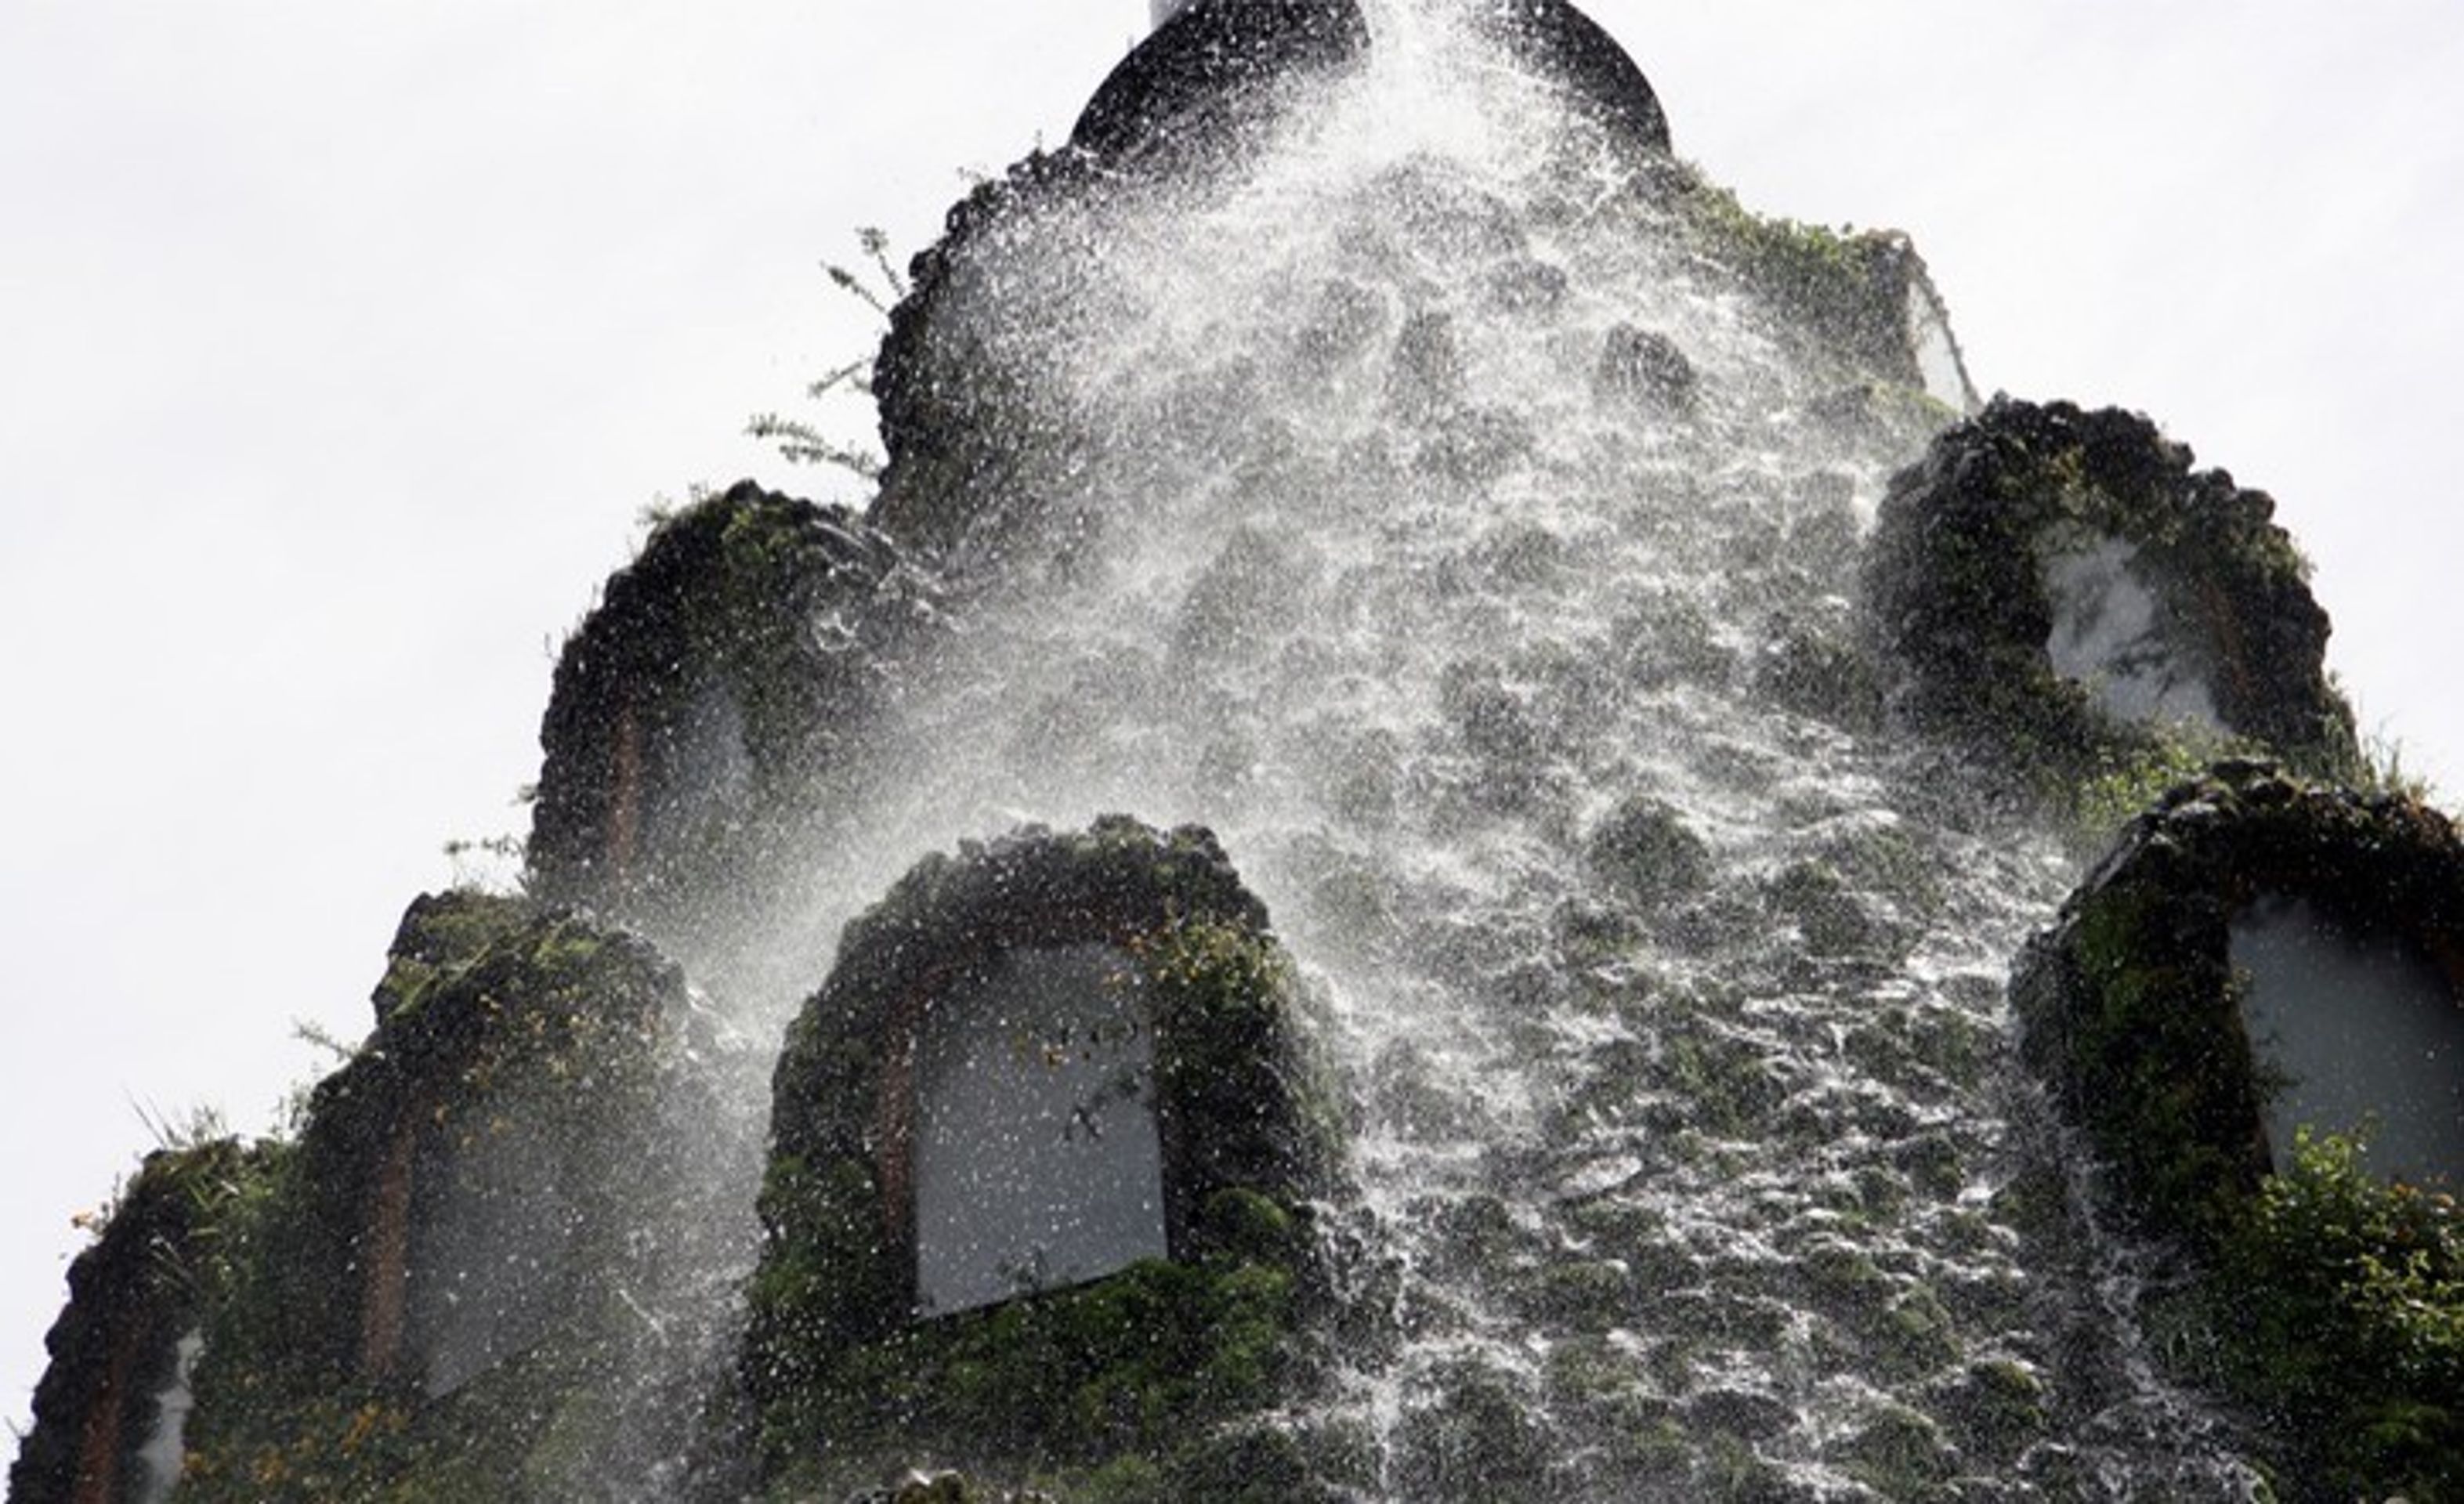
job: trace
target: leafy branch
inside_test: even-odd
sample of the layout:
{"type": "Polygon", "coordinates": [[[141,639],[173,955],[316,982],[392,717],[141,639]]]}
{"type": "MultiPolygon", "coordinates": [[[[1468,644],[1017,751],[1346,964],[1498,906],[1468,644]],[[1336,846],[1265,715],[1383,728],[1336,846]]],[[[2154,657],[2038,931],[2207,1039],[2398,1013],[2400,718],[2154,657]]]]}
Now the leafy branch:
{"type": "MultiPolygon", "coordinates": [[[[761,412],[748,420],[747,435],[776,445],[781,455],[791,463],[831,465],[849,471],[869,483],[878,481],[885,462],[869,448],[834,440],[812,421],[761,412]]],[[[878,229],[864,226],[856,230],[858,246],[869,267],[825,263],[824,269],[833,285],[845,294],[858,299],[886,322],[894,305],[907,295],[908,286],[890,257],[888,236],[878,229]]],[[[821,403],[839,394],[853,393],[869,401],[872,398],[869,357],[839,365],[806,386],[806,398],[821,403]]]]}

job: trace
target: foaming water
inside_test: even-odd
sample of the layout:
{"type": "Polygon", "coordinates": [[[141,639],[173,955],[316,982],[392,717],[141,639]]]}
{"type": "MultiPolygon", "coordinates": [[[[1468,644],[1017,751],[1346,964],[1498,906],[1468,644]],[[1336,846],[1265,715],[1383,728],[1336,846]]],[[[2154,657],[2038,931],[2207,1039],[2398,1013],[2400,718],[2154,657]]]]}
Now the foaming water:
{"type": "Polygon", "coordinates": [[[1380,0],[1369,65],[1312,90],[1230,169],[1024,213],[956,269],[942,308],[1014,401],[1037,524],[985,530],[958,551],[980,582],[954,645],[911,683],[868,748],[867,797],[814,831],[759,947],[695,960],[765,1038],[824,975],[837,929],[922,855],[1030,819],[1071,826],[1110,811],[1213,826],[1322,989],[1324,1029],[1355,1099],[1357,1206],[1340,1209],[1383,1264],[1384,1329],[1309,1427],[1362,1440],[1384,1498],[1904,1497],[1961,1479],[1962,1498],[2236,1497],[2247,1482],[2224,1437],[2154,1378],[2128,1322],[2136,1263],[2089,1230],[2007,1046],[2006,965],[2071,879],[2057,846],[1884,736],[1859,681],[1850,599],[1865,518],[1947,410],[1871,385],[1807,339],[1682,219],[1651,162],[1432,8],[1380,0]]]}

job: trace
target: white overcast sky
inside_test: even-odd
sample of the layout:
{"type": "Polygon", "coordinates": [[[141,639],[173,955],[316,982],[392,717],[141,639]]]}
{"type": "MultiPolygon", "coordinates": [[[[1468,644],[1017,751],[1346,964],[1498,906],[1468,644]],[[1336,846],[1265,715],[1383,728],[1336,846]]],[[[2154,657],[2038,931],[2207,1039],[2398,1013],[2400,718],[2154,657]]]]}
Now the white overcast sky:
{"type": "MultiPolygon", "coordinates": [[[[745,474],[828,498],[846,488],[773,460],[737,430],[869,338],[816,268],[869,223],[914,250],[964,182],[1066,132],[1084,98],[1144,28],[1144,0],[643,4],[0,0],[0,951],[9,977],[0,1067],[0,1413],[23,1419],[77,1235],[69,1226],[150,1143],[139,1112],[216,1103],[248,1128],[318,1064],[293,1019],[355,1039],[401,907],[451,876],[441,842],[519,829],[554,645],[627,553],[645,504],[745,474]]],[[[2464,791],[2464,698],[2453,690],[2464,528],[2452,502],[2464,255],[2464,7],[2448,0],[1600,0],[1590,7],[1655,80],[1681,150],[1766,211],[1910,230],[1930,262],[1983,389],[2134,406],[2280,503],[2338,626],[2331,662],[2413,765],[2464,791]]]]}

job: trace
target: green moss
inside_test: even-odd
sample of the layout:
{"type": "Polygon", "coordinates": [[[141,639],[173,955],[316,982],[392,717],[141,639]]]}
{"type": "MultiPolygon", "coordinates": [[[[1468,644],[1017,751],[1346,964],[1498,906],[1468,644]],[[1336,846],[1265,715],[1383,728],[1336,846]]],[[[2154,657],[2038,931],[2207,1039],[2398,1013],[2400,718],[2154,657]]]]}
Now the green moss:
{"type": "Polygon", "coordinates": [[[1945,1486],[1954,1471],[1952,1457],[1934,1424],[1923,1414],[1903,1406],[1885,1406],[1855,1431],[1838,1450],[1846,1471],[1885,1498],[1910,1502],[1948,1498],[1945,1486]]]}
{"type": "Polygon", "coordinates": [[[2168,790],[2196,778],[2217,761],[2250,755],[2257,750],[2250,743],[2213,734],[2187,725],[2175,724],[2153,729],[2145,740],[2105,747],[2094,754],[2093,768],[2075,783],[2057,784],[2055,794],[2066,803],[2071,842],[2074,848],[2092,856],[2105,849],[2127,822],[2154,805],[2168,790]]]}
{"type": "Polygon", "coordinates": [[[1687,826],[1675,807],[1645,796],[1633,796],[1619,802],[1596,826],[1586,844],[1585,857],[1594,872],[1623,899],[1647,906],[1658,906],[1690,895],[1705,885],[1714,865],[1708,845],[1687,826]]]}
{"type": "Polygon", "coordinates": [[[1768,896],[1774,909],[1795,925],[1808,949],[1816,956],[1840,956],[1888,946],[1893,941],[1888,926],[1867,908],[1834,867],[1819,861],[1793,862],[1777,874],[1768,885],[1768,896]]]}
{"type": "Polygon", "coordinates": [[[527,852],[534,892],[655,923],[678,905],[730,892],[761,867],[779,830],[803,823],[850,793],[844,740],[874,711],[887,666],[902,656],[911,634],[934,621],[934,588],[885,535],[846,508],[824,508],[744,483],[657,519],[637,559],[607,581],[604,602],[563,646],[540,739],[546,753],[527,852]],[[731,733],[737,745],[721,750],[736,779],[716,788],[707,768],[688,765],[731,733]]]}
{"type": "Polygon", "coordinates": [[[2049,1423],[2044,1385],[2030,1368],[2005,1358],[1972,1362],[1942,1395],[1937,1408],[1955,1435],[1962,1451],[1997,1466],[2009,1463],[2044,1432],[2049,1423]]]}
{"type": "Polygon", "coordinates": [[[1875,232],[1839,231],[1785,218],[1760,216],[1745,208],[1733,193],[1686,169],[1678,200],[1680,228],[1699,251],[1728,267],[1799,326],[1808,328],[1876,374],[1909,387],[1923,384],[1907,349],[1904,284],[1893,278],[1893,267],[1913,256],[1903,237],[1875,232]]]}
{"type": "Polygon", "coordinates": [[[1457,1501],[1551,1497],[1557,1460],[1519,1380],[1480,1359],[1447,1361],[1420,1382],[1424,1392],[1408,1399],[1394,1442],[1391,1486],[1398,1495],[1418,1500],[1457,1501]]]}

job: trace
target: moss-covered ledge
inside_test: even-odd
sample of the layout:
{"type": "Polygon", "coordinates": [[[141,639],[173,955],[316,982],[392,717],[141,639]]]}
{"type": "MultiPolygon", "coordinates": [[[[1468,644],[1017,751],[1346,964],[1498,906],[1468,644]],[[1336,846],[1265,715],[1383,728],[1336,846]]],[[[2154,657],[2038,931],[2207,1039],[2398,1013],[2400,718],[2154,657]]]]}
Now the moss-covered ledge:
{"type": "Polygon", "coordinates": [[[2113,715],[2098,704],[2097,686],[2057,671],[2050,647],[2063,605],[2047,583],[2050,560],[2089,544],[2107,544],[2148,593],[2166,632],[2200,668],[2217,723],[2214,736],[2323,774],[2348,775],[2356,765],[2351,711],[2326,680],[2322,660],[2330,623],[2306,586],[2307,567],[2262,493],[2238,488],[2223,470],[2194,470],[2192,455],[2138,414],[1998,398],[1982,413],[1940,435],[1923,461],[1894,478],[1880,512],[1864,584],[1871,627],[1896,676],[1891,704],[1914,727],[1978,748],[2001,763],[2066,788],[2098,772],[2156,757],[2171,727],[2113,715]]]}
{"type": "MultiPolygon", "coordinates": [[[[1779,315],[1789,329],[1804,331],[1850,373],[1900,394],[1922,394],[1937,404],[1937,424],[1974,408],[1976,396],[1947,321],[1944,301],[1912,240],[1900,230],[1833,229],[1753,212],[1691,163],[1672,163],[1658,187],[1674,212],[1673,228],[1700,257],[1728,272],[1779,315]]],[[[1855,405],[1855,393],[1843,393],[1838,401],[1855,405]]]]}
{"type": "Polygon", "coordinates": [[[2444,814],[2400,795],[2365,796],[2253,761],[2219,763],[2207,776],[2175,787],[2124,831],[2118,845],[2021,957],[2013,981],[2025,1055],[2111,1166],[2117,1203],[2145,1231],[2210,1245],[2275,1165],[2263,1121],[2268,1089],[2242,1019],[2231,928],[2262,897],[2301,898],[2349,932],[2403,941],[2441,965],[2457,998],[2464,999],[2464,842],[2444,814]]]}
{"type": "MultiPolygon", "coordinates": [[[[2125,1226],[2182,1253],[2191,1278],[2150,1294],[2142,1314],[2157,1351],[2180,1376],[2233,1396],[2252,1421],[2255,1444],[2280,1467],[2280,1496],[2289,1500],[2460,1496],[2464,1475],[2464,1229],[2452,1190],[2408,1185],[2365,1167],[2360,1147],[2369,1124],[2304,1123],[2291,1144],[2270,1130],[2272,1096],[2286,1088],[2253,1037],[2246,1004],[2254,974],[2235,961],[2239,927],[2260,904],[2297,899],[2334,931],[2414,955],[2464,1011],[2464,841],[2446,817],[2402,796],[2365,796],[2241,761],[2174,789],[2124,832],[2120,844],[2020,958],[2012,986],[2025,1057],[2097,1153],[2109,1207],[2125,1226]]],[[[2340,991],[2301,997],[2307,1009],[2353,1006],[2340,991]]]]}
{"type": "Polygon", "coordinates": [[[1186,1492],[1227,1446],[1222,1425],[1258,1416],[1305,1386],[1312,1366],[1311,1312],[1325,1297],[1315,1207],[1338,1174],[1335,1103],[1299,1027],[1299,985],[1258,901],[1244,890],[1211,834],[1193,827],[1166,833],[1112,817],[1075,836],[1035,829],[924,861],[847,931],[834,973],[793,1023],[776,1077],[772,1159],[760,1204],[766,1245],[755,1278],[744,1374],[759,1410],[766,1465],[778,1488],[855,1489],[908,1464],[957,1465],[984,1477],[1110,1497],[1236,1496],[1233,1478],[1186,1492]],[[1089,944],[1111,947],[1132,966],[1154,1049],[1152,1101],[1160,1141],[1165,1252],[1096,1279],[920,1319],[913,1166],[915,1052],[929,1014],[1007,953],[1089,944]]]}

